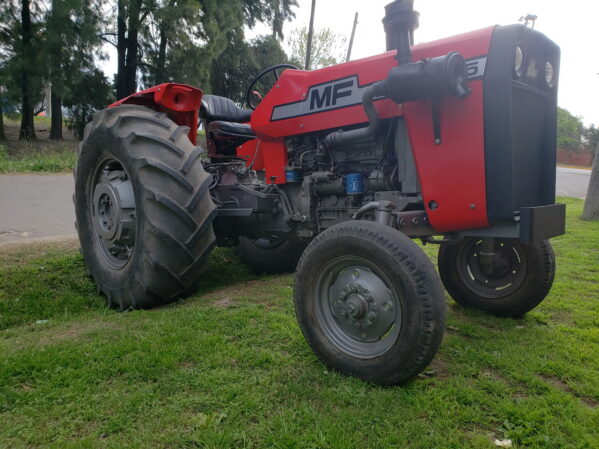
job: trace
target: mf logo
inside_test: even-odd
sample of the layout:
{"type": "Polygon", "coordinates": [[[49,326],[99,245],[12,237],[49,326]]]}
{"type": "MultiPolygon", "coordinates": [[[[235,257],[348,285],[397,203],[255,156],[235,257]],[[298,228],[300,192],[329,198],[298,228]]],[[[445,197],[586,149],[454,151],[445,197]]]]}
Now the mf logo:
{"type": "MultiPolygon", "coordinates": [[[[369,85],[360,86],[358,82],[358,75],[354,74],[345,78],[339,79],[321,84],[311,86],[306,95],[302,100],[290,103],[279,105],[274,107],[272,112],[271,121],[281,120],[308,115],[335,109],[344,108],[361,104],[364,91],[369,85]]],[[[468,80],[483,78],[487,58],[486,55],[466,60],[466,71],[468,80]]]]}
{"type": "Polygon", "coordinates": [[[340,99],[352,96],[352,89],[354,85],[354,80],[353,80],[340,81],[333,84],[323,85],[319,87],[313,88],[310,90],[309,105],[309,109],[311,110],[327,108],[331,106],[337,106],[340,99]]]}
{"type": "Polygon", "coordinates": [[[277,106],[273,110],[271,120],[274,121],[316,113],[361,104],[363,91],[368,86],[358,86],[358,75],[352,75],[345,78],[339,79],[310,87],[304,99],[300,101],[277,106]]]}

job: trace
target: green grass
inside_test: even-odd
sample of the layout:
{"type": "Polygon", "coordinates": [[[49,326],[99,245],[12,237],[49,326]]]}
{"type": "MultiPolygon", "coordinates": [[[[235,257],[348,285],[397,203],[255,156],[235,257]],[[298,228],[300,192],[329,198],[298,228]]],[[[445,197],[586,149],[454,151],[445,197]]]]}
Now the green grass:
{"type": "Polygon", "coordinates": [[[48,139],[50,124],[50,118],[34,116],[34,122],[38,139],[30,141],[22,141],[18,140],[20,124],[20,117],[5,117],[5,129],[7,140],[0,143],[0,173],[16,173],[31,172],[56,173],[73,171],[78,156],[76,150],[78,143],[73,137],[65,125],[62,132],[66,140],[54,141],[48,139]]]}
{"type": "Polygon", "coordinates": [[[54,173],[67,172],[72,170],[76,164],[77,158],[76,152],[73,148],[73,145],[65,144],[64,146],[47,150],[43,150],[22,151],[15,155],[10,155],[4,146],[0,144],[0,173],[11,173],[34,172],[54,173]]]}
{"type": "MultiPolygon", "coordinates": [[[[0,143],[0,174],[36,172],[45,173],[56,173],[71,172],[77,163],[77,153],[76,149],[79,142],[72,139],[66,127],[62,131],[68,139],[61,141],[49,141],[43,132],[49,130],[50,122],[49,117],[35,117],[35,124],[39,139],[34,141],[17,141],[19,123],[17,119],[5,119],[5,124],[10,140],[0,143]]],[[[198,144],[205,145],[205,130],[198,130],[198,144]]]]}
{"type": "MultiPolygon", "coordinates": [[[[492,448],[494,438],[510,438],[516,447],[555,448],[599,448],[599,223],[578,220],[583,202],[568,198],[568,234],[553,240],[558,266],[555,284],[547,299],[523,319],[500,319],[459,307],[448,298],[448,330],[439,354],[425,373],[403,387],[380,388],[325,370],[307,346],[296,323],[292,305],[292,276],[257,277],[246,269],[231,250],[214,251],[211,266],[201,291],[191,298],[156,310],[118,313],[105,309],[86,273],[75,246],[17,247],[0,251],[0,381],[0,447],[111,448],[131,447],[188,448],[492,448]]],[[[426,247],[432,257],[436,248],[426,247]]]]}

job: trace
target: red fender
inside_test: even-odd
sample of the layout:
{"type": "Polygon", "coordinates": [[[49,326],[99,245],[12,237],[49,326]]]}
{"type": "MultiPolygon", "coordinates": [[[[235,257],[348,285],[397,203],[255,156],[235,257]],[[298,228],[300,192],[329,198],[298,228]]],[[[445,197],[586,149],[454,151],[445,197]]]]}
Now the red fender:
{"type": "Polygon", "coordinates": [[[180,125],[189,127],[189,139],[195,146],[197,138],[198,114],[201,103],[201,99],[203,94],[201,90],[191,86],[177,83],[164,83],[136,93],[122,99],[108,106],[109,109],[124,104],[133,104],[146,106],[158,111],[167,113],[172,118],[174,122],[180,125]]]}

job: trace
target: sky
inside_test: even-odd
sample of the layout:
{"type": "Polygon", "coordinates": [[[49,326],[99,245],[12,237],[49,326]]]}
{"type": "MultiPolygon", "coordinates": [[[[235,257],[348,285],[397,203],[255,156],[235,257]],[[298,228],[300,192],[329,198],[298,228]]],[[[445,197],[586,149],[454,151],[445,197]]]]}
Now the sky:
{"type": "MultiPolygon", "coordinates": [[[[549,37],[561,47],[561,63],[558,104],[576,115],[582,117],[585,125],[599,125],[599,59],[598,42],[599,2],[588,0],[571,0],[567,2],[554,0],[415,0],[415,10],[420,11],[420,25],[415,34],[415,43],[426,42],[494,25],[507,25],[518,22],[519,18],[529,13],[539,16],[534,27],[549,37]]],[[[327,27],[349,40],[355,12],[360,14],[352,51],[352,60],[377,54],[385,51],[385,36],[382,23],[384,8],[391,0],[316,0],[315,29],[327,27]]],[[[286,40],[292,30],[309,24],[311,0],[298,0],[299,8],[295,8],[296,18],[284,25],[286,40]]],[[[108,48],[110,59],[103,64],[107,74],[112,74],[116,69],[116,53],[108,48]]],[[[246,37],[251,38],[271,31],[264,25],[259,25],[251,30],[246,30],[246,37]]]]}

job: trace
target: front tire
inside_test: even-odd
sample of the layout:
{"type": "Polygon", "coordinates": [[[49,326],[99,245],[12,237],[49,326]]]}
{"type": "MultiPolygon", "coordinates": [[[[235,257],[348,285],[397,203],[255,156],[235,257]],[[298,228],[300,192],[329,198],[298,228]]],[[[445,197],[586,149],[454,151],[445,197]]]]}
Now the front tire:
{"type": "Polygon", "coordinates": [[[438,265],[441,278],[445,287],[454,300],[462,306],[480,309],[496,316],[511,317],[519,317],[536,307],[547,295],[551,288],[555,273],[555,257],[550,243],[546,240],[536,244],[524,244],[515,239],[494,239],[493,270],[484,270],[479,261],[483,241],[479,238],[466,238],[455,244],[442,245],[438,254],[438,265]]]}
{"type": "Polygon", "coordinates": [[[385,385],[401,383],[415,376],[429,364],[441,344],[445,325],[445,303],[441,282],[431,262],[417,245],[399,231],[377,223],[366,221],[351,221],[335,225],[318,235],[309,245],[300,259],[295,279],[295,302],[296,314],[304,336],[313,350],[328,367],[376,384],[385,385]]]}
{"type": "Polygon", "coordinates": [[[177,125],[164,114],[145,107],[126,105],[98,112],[86,129],[75,173],[75,195],[76,223],[85,263],[100,292],[104,293],[110,306],[123,310],[131,308],[146,308],[163,304],[189,293],[206,268],[208,256],[215,244],[212,222],[216,210],[209,193],[211,178],[203,169],[198,157],[202,151],[190,142],[187,136],[189,128],[177,125]]]}

